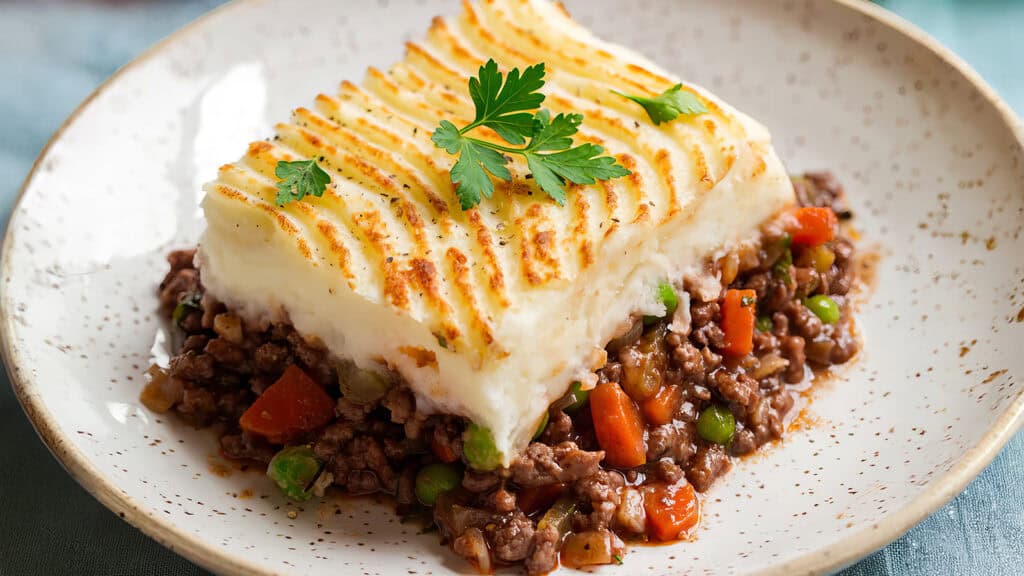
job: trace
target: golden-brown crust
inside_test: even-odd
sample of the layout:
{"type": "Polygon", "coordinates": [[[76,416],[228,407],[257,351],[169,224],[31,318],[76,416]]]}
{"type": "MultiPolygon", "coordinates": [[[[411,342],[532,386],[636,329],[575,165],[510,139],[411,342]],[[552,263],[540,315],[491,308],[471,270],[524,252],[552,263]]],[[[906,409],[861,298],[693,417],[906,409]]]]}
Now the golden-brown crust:
{"type": "Polygon", "coordinates": [[[437,361],[436,354],[432,351],[420,347],[406,346],[400,346],[399,352],[411,358],[415,363],[417,368],[421,368],[429,366],[437,367],[437,361]]]}

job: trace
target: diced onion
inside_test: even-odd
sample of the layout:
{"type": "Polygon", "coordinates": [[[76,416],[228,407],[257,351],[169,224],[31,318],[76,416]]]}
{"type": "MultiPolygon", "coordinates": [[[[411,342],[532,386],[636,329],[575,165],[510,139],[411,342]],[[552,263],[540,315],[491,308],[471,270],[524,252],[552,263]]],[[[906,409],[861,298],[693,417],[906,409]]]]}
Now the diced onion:
{"type": "Polygon", "coordinates": [[[453,545],[457,552],[469,561],[482,574],[489,574],[492,570],[490,555],[486,542],[481,531],[477,528],[470,528],[456,539],[453,545]]]}
{"type": "Polygon", "coordinates": [[[679,299],[679,303],[672,317],[671,322],[668,327],[669,331],[684,336],[688,336],[691,330],[692,324],[692,320],[690,310],[690,296],[688,292],[684,291],[680,291],[678,295],[679,299]]]}
{"type": "Polygon", "coordinates": [[[823,340],[807,342],[805,346],[805,352],[807,360],[813,363],[828,366],[831,362],[831,353],[836,344],[830,339],[823,339],[823,340]]]}
{"type": "Polygon", "coordinates": [[[391,385],[390,379],[374,371],[358,368],[351,360],[346,360],[335,363],[340,389],[344,398],[357,404],[373,404],[383,397],[391,385]]]}
{"type": "Polygon", "coordinates": [[[331,486],[334,481],[334,477],[331,472],[323,471],[316,479],[311,488],[312,493],[317,497],[323,497],[327,488],[331,486]]]}
{"type": "Polygon", "coordinates": [[[576,508],[575,502],[572,498],[563,496],[543,515],[537,526],[538,530],[542,530],[550,526],[556,529],[560,535],[566,534],[571,527],[573,513],[575,512],[576,508]]]}
{"type": "Polygon", "coordinates": [[[753,379],[758,380],[781,371],[789,365],[789,361],[779,355],[774,353],[770,353],[762,357],[759,361],[758,365],[747,374],[753,379]]]}
{"type": "Polygon", "coordinates": [[[606,347],[607,351],[613,356],[617,354],[618,350],[635,342],[643,333],[643,322],[641,317],[631,318],[631,323],[622,333],[611,340],[606,347]]]}
{"type": "Polygon", "coordinates": [[[722,285],[729,286],[737,276],[739,267],[739,256],[734,250],[719,260],[718,266],[721,274],[720,278],[722,285]]]}
{"type": "Polygon", "coordinates": [[[615,519],[618,526],[630,532],[637,534],[644,534],[646,526],[646,514],[643,495],[640,491],[632,487],[624,487],[620,492],[621,505],[617,508],[615,519]]]}
{"type": "Polygon", "coordinates": [[[689,273],[684,278],[685,291],[689,292],[701,302],[712,302],[719,299],[722,289],[722,283],[717,276],[707,273],[689,273]]]}
{"type": "Polygon", "coordinates": [[[154,364],[146,372],[149,380],[140,394],[140,400],[142,404],[155,413],[165,413],[182,400],[184,392],[184,383],[179,379],[170,377],[166,370],[154,364]]]}
{"type": "Polygon", "coordinates": [[[228,312],[216,315],[213,322],[213,329],[219,336],[234,344],[242,344],[244,337],[241,318],[228,312]]]}
{"type": "Polygon", "coordinates": [[[566,566],[572,568],[595,565],[610,564],[614,561],[614,552],[611,532],[603,531],[590,531],[569,534],[564,540],[561,551],[561,561],[566,566]]]}

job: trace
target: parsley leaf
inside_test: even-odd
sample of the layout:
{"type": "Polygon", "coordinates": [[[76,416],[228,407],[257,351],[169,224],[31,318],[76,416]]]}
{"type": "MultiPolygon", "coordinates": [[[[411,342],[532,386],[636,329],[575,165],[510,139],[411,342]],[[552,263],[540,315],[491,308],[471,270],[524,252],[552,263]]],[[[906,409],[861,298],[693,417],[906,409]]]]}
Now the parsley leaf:
{"type": "Polygon", "coordinates": [[[619,554],[613,554],[612,558],[614,562],[618,565],[623,565],[623,557],[619,554]]]}
{"type": "Polygon", "coordinates": [[[607,156],[600,156],[605,150],[600,146],[587,143],[571,149],[550,154],[525,153],[530,170],[541,189],[550,196],[560,205],[565,205],[566,197],[564,186],[566,180],[576,184],[593,184],[598,180],[605,180],[632,174],[629,170],[617,164],[615,158],[607,156]]]}
{"type": "Polygon", "coordinates": [[[693,115],[705,113],[708,111],[701,101],[691,92],[681,90],[682,84],[677,84],[655,97],[651,98],[625,94],[614,90],[611,91],[618,95],[629,99],[643,106],[652,122],[656,125],[674,120],[681,115],[693,115]]]}
{"type": "Polygon", "coordinates": [[[603,147],[588,143],[572,148],[572,135],[576,133],[583,118],[580,114],[558,114],[553,120],[547,110],[541,110],[536,114],[532,138],[523,151],[530,170],[540,188],[560,205],[564,205],[566,201],[564,186],[567,180],[576,184],[592,184],[598,181],[631,174],[628,170],[617,164],[613,157],[599,157],[604,151],[603,147]],[[551,154],[540,154],[536,152],[561,150],[551,154]]]}
{"type": "Polygon", "coordinates": [[[275,174],[280,180],[277,185],[278,191],[276,198],[276,204],[280,207],[292,201],[299,201],[307,195],[322,196],[331,180],[330,176],[313,160],[306,161],[278,161],[275,170],[275,174]]]}
{"type": "Polygon", "coordinates": [[[523,71],[512,69],[504,78],[498,70],[497,63],[492,59],[479,69],[478,77],[469,79],[469,92],[476,108],[475,119],[461,130],[448,120],[442,120],[431,138],[436,146],[459,158],[450,171],[451,181],[457,185],[456,192],[463,210],[468,210],[493,194],[494,186],[491,177],[507,181],[512,179],[507,166],[509,153],[523,156],[538,186],[561,206],[566,202],[565,183],[588,184],[632,173],[611,157],[603,156],[604,148],[588,143],[574,148],[572,139],[583,119],[583,115],[560,113],[553,118],[546,109],[530,114],[524,111],[537,109],[546,97],[537,91],[544,85],[544,63],[529,66],[523,71]],[[481,126],[489,127],[511,145],[525,145],[521,148],[513,148],[466,136],[467,132],[481,126]]]}
{"type": "Polygon", "coordinates": [[[440,124],[431,137],[436,146],[444,149],[450,154],[456,154],[460,152],[463,138],[457,127],[449,121],[443,119],[440,124]]]}
{"type": "Polygon", "coordinates": [[[439,334],[435,333],[434,335],[439,345],[443,348],[448,348],[447,341],[447,339],[443,336],[439,334]]]}
{"type": "Polygon", "coordinates": [[[493,195],[494,186],[487,173],[506,181],[511,180],[511,175],[505,165],[508,159],[496,151],[487,147],[485,142],[462,136],[457,128],[449,121],[443,120],[432,136],[435,145],[443,148],[450,154],[459,154],[459,159],[450,171],[451,182],[458,185],[457,194],[462,209],[467,210],[480,203],[481,196],[489,198],[493,195]]]}
{"type": "Polygon", "coordinates": [[[469,92],[476,108],[476,114],[473,122],[461,132],[483,125],[493,129],[505,140],[512,144],[521,145],[532,132],[534,116],[523,111],[537,109],[545,99],[545,95],[537,92],[544,84],[545,66],[541,63],[528,67],[521,74],[518,68],[512,69],[504,80],[494,59],[489,59],[487,63],[479,69],[479,77],[469,79],[469,92]]]}
{"type": "Polygon", "coordinates": [[[582,114],[559,114],[552,120],[548,111],[543,109],[538,111],[532,119],[531,139],[527,148],[534,151],[540,151],[563,150],[572,146],[572,136],[576,133],[583,119],[582,114]]]}

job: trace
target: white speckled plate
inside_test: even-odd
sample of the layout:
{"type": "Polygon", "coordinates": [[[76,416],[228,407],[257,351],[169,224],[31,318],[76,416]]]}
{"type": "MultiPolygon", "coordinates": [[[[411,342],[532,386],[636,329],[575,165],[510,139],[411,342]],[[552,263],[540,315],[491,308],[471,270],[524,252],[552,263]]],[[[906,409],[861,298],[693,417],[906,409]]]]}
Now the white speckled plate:
{"type": "MultiPolygon", "coordinates": [[[[858,364],[816,394],[809,426],[766,454],[747,460],[707,495],[704,525],[695,542],[631,549],[622,568],[603,568],[602,573],[756,572],[788,575],[833,570],[887,543],[948,500],[984,467],[1023,421],[1024,315],[1024,173],[1021,126],[1005,104],[963,63],[908,24],[868,4],[839,1],[575,1],[569,10],[606,37],[632,46],[684,77],[705,85],[767,125],[792,170],[831,168],[847,183],[865,243],[882,245],[876,292],[859,317],[867,345],[858,364]]],[[[200,227],[196,206],[201,185],[220,163],[236,158],[247,142],[268,133],[271,121],[345,78],[358,79],[368,64],[383,66],[401,57],[402,41],[420,33],[434,14],[458,9],[450,1],[352,3],[324,0],[252,0],[233,3],[173,36],[121,71],[78,110],[41,155],[8,225],[2,266],[3,353],[17,393],[41,435],[78,481],[127,521],[200,564],[228,574],[440,573],[466,569],[428,534],[420,535],[381,506],[350,501],[289,510],[261,475],[237,472],[225,477],[213,437],[143,410],[137,400],[142,372],[161,346],[154,294],[168,249],[194,243],[200,227]]]]}

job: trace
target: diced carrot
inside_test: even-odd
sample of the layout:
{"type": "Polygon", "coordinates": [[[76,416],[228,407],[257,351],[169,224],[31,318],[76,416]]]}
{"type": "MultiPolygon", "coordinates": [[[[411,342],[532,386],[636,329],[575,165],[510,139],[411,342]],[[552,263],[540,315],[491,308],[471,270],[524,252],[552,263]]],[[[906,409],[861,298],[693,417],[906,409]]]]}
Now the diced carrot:
{"type": "Polygon", "coordinates": [[[607,382],[597,386],[590,394],[590,402],[593,424],[598,443],[605,452],[605,461],[612,466],[627,468],[638,466],[646,463],[646,449],[644,439],[644,426],[637,409],[633,402],[616,382],[607,382]]]}
{"type": "Polygon", "coordinates": [[[725,335],[723,351],[731,356],[743,356],[750,353],[753,348],[753,336],[756,317],[756,294],[754,290],[742,290],[730,289],[726,293],[721,309],[721,327],[725,335]]]}
{"type": "Polygon", "coordinates": [[[653,425],[660,425],[667,424],[672,421],[676,411],[681,403],[682,395],[682,389],[678,386],[674,385],[662,386],[655,395],[641,405],[641,411],[647,423],[653,425]]]}
{"type": "Polygon", "coordinates": [[[794,221],[790,228],[793,245],[802,246],[816,246],[833,240],[838,221],[837,216],[831,208],[811,207],[801,207],[794,212],[794,221]]]}
{"type": "Polygon", "coordinates": [[[566,489],[566,485],[559,483],[539,486],[522,488],[517,492],[516,503],[520,510],[524,513],[528,515],[550,508],[566,489]]]}
{"type": "Polygon", "coordinates": [[[700,518],[700,504],[693,488],[685,479],[672,485],[662,484],[652,484],[643,487],[645,509],[649,534],[656,540],[663,541],[677,540],[685,537],[698,525],[700,518]]]}
{"type": "Polygon", "coordinates": [[[240,426],[247,433],[263,437],[273,443],[283,444],[322,426],[331,420],[335,414],[335,401],[297,366],[291,365],[275,383],[266,389],[240,418],[240,426]]]}

